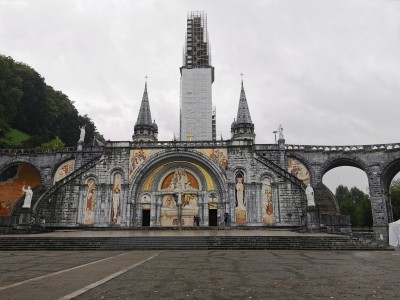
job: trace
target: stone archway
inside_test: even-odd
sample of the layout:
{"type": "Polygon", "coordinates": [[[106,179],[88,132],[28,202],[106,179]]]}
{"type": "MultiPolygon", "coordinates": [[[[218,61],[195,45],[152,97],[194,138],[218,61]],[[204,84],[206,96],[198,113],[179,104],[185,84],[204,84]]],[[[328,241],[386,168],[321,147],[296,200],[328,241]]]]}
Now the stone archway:
{"type": "Polygon", "coordinates": [[[137,169],[131,179],[131,190],[129,196],[131,200],[131,225],[137,226],[141,226],[140,216],[143,215],[143,203],[141,203],[142,195],[147,194],[151,195],[151,202],[150,206],[151,214],[151,226],[193,226],[193,216],[199,215],[201,225],[208,225],[208,213],[210,202],[208,195],[212,192],[217,196],[217,203],[211,205],[218,205],[218,215],[223,215],[227,192],[226,187],[227,187],[226,178],[221,169],[217,166],[207,157],[201,153],[194,151],[161,151],[150,157],[137,169]]]}
{"type": "Polygon", "coordinates": [[[368,177],[369,172],[369,168],[368,164],[364,162],[364,161],[357,157],[350,155],[343,154],[343,155],[334,156],[327,160],[320,166],[316,172],[317,176],[316,175],[317,184],[322,183],[322,179],[325,173],[337,167],[349,166],[350,167],[355,167],[362,170],[362,171],[367,172],[366,173],[368,177]]]}

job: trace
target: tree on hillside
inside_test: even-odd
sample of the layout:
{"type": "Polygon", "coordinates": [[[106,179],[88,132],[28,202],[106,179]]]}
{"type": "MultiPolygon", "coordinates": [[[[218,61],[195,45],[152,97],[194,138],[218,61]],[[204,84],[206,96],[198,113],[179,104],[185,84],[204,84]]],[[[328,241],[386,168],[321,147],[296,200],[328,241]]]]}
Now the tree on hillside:
{"type": "MultiPolygon", "coordinates": [[[[15,62],[11,57],[7,57],[0,55],[0,136],[6,133],[12,128],[19,130],[31,136],[31,137],[19,146],[26,147],[35,147],[48,142],[58,136],[68,146],[76,146],[79,138],[79,126],[86,125],[86,131],[85,142],[87,143],[92,140],[96,129],[95,125],[87,115],[81,116],[78,112],[73,103],[66,95],[59,91],[55,91],[51,86],[46,85],[44,78],[32,68],[22,63],[15,62]]],[[[7,144],[3,141],[0,147],[12,147],[14,144],[7,144]]]]}

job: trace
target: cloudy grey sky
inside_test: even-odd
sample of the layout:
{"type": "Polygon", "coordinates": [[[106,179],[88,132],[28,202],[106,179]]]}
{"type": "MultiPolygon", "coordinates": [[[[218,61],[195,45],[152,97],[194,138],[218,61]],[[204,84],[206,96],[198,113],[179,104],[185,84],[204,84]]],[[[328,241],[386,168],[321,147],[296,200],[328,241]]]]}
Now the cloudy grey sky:
{"type": "Polygon", "coordinates": [[[213,65],[217,74],[213,87],[213,100],[217,110],[217,132],[225,138],[230,138],[230,126],[237,113],[240,88],[240,72],[244,73],[244,84],[252,118],[255,125],[257,143],[274,143],[273,131],[283,124],[286,142],[290,144],[345,145],[400,142],[399,132],[400,86],[400,0],[348,0],[344,1],[330,0],[204,0],[200,1],[176,0],[135,1],[127,0],[30,0],[0,0],[0,53],[26,63],[36,69],[46,80],[48,84],[68,95],[82,114],[88,114],[107,140],[130,140],[140,104],[144,86],[144,76],[149,75],[148,88],[152,114],[159,125],[159,140],[170,140],[179,130],[179,82],[187,12],[194,10],[207,11],[213,65]]]}

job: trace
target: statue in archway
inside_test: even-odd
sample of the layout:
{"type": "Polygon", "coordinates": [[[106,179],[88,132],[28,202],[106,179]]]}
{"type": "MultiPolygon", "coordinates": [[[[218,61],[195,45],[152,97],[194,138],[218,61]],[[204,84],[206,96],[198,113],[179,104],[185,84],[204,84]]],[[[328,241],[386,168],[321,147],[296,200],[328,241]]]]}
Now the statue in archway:
{"type": "Polygon", "coordinates": [[[307,205],[310,206],[316,206],[314,196],[314,191],[310,184],[309,183],[305,191],[305,192],[307,199],[307,205]]]}
{"type": "Polygon", "coordinates": [[[25,208],[31,208],[31,203],[33,195],[33,191],[32,191],[30,186],[29,185],[27,189],[25,189],[25,184],[22,189],[22,190],[25,194],[24,202],[22,207],[25,208]]]}

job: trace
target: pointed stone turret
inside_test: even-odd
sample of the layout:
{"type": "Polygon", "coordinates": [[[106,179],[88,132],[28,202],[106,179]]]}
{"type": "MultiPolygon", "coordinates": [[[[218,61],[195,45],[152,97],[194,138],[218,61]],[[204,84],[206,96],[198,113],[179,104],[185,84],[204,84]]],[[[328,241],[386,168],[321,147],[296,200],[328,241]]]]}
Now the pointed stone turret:
{"type": "Polygon", "coordinates": [[[137,121],[134,127],[134,133],[132,137],[133,141],[157,141],[158,135],[158,127],[155,122],[156,121],[152,122],[150,107],[148,98],[147,87],[147,82],[146,82],[140,109],[138,116],[137,121]]]}
{"type": "Polygon", "coordinates": [[[238,110],[237,117],[234,121],[231,126],[232,140],[248,140],[254,142],[255,138],[254,129],[254,125],[252,122],[249,110],[242,80],[241,85],[241,90],[238,110]]]}

